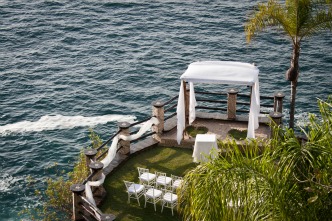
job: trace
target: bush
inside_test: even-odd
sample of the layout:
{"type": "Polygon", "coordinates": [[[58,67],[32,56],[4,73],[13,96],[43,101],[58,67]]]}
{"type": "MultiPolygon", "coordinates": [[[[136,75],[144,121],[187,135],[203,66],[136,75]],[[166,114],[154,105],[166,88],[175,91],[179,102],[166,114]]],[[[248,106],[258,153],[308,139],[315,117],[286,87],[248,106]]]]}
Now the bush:
{"type": "MultiPolygon", "coordinates": [[[[72,171],[66,174],[66,177],[63,176],[63,172],[58,169],[58,164],[53,165],[56,169],[58,177],[54,179],[50,178],[46,180],[47,188],[43,194],[38,189],[36,192],[36,196],[43,202],[42,206],[32,211],[28,209],[26,209],[20,213],[23,214],[28,214],[31,220],[55,221],[70,220],[72,216],[72,193],[70,190],[70,186],[74,184],[82,183],[87,176],[89,175],[89,171],[86,166],[86,159],[84,154],[84,150],[81,150],[77,160],[72,171]]],[[[101,139],[91,128],[89,136],[91,143],[90,148],[95,148],[99,147],[102,143],[101,139]]]]}
{"type": "Polygon", "coordinates": [[[332,132],[332,99],[328,98],[327,102],[318,101],[321,114],[319,118],[313,115],[310,116],[310,121],[307,127],[301,129],[307,139],[299,138],[292,129],[274,127],[275,135],[274,139],[265,141],[264,148],[260,148],[256,140],[247,140],[241,149],[234,140],[227,143],[220,143],[225,151],[220,157],[200,165],[185,176],[183,185],[179,192],[179,210],[184,214],[184,220],[330,220],[332,216],[332,132]]]}

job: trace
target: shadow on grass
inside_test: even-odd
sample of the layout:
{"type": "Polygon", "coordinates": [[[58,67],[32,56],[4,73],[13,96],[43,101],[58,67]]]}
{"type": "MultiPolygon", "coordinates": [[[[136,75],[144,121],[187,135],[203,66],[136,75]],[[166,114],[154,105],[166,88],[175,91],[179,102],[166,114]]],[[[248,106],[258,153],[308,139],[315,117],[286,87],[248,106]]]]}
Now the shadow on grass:
{"type": "Polygon", "coordinates": [[[139,183],[137,167],[147,168],[153,173],[156,171],[166,172],[168,176],[172,175],[184,176],[186,172],[194,168],[196,164],[192,162],[192,150],[188,149],[176,148],[156,147],[140,153],[134,156],[127,161],[111,175],[106,178],[104,185],[107,192],[107,196],[101,208],[104,213],[110,213],[115,214],[117,218],[116,220],[133,220],[152,221],[181,220],[180,215],[174,209],[174,217],[171,213],[171,209],[165,207],[162,214],[161,211],[161,203],[157,203],[157,210],[155,213],[153,204],[147,203],[146,208],[144,208],[144,195],[140,199],[140,207],[136,199],[131,199],[129,204],[128,202],[128,197],[123,180],[139,183]]]}

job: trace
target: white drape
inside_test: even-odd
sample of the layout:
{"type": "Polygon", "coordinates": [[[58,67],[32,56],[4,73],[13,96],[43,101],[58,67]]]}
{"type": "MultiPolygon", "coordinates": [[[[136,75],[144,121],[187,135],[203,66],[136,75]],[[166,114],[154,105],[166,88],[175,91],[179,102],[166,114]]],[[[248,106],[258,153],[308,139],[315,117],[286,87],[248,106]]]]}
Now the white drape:
{"type": "Polygon", "coordinates": [[[185,128],[185,110],[184,87],[184,83],[182,80],[181,83],[179,93],[177,109],[177,141],[179,145],[181,141],[183,136],[183,132],[185,128]]]}
{"type": "Polygon", "coordinates": [[[251,97],[251,104],[249,114],[247,138],[255,138],[255,129],[257,129],[259,125],[258,119],[260,108],[259,79],[258,79],[259,69],[254,65],[240,62],[222,61],[202,61],[200,62],[195,62],[190,64],[184,74],[180,77],[181,81],[177,110],[177,141],[179,145],[183,137],[183,132],[185,128],[185,92],[183,89],[183,82],[188,81],[190,85],[189,117],[189,125],[195,120],[195,109],[196,103],[193,83],[225,84],[240,85],[247,85],[252,86],[251,97]]]}
{"type": "MultiPolygon", "coordinates": [[[[127,136],[123,135],[118,135],[113,138],[111,146],[110,146],[106,157],[102,160],[100,161],[104,164],[103,168],[107,167],[109,165],[116,155],[118,144],[119,139],[123,140],[128,141],[136,139],[140,137],[151,128],[152,125],[158,125],[159,121],[156,117],[152,117],[152,118],[144,123],[136,134],[127,136]]],[[[101,179],[97,181],[88,181],[85,185],[85,192],[87,200],[94,205],[96,205],[91,189],[91,186],[99,186],[103,184],[105,179],[105,175],[102,173],[101,179]]]]}
{"type": "Polygon", "coordinates": [[[194,121],[196,117],[195,108],[197,105],[195,96],[194,87],[194,86],[192,82],[189,82],[190,88],[190,92],[189,109],[189,124],[191,125],[193,121],[194,121]]]}
{"type": "Polygon", "coordinates": [[[259,126],[259,121],[258,117],[260,112],[260,100],[259,83],[258,78],[255,83],[252,87],[251,96],[251,104],[249,114],[248,127],[247,134],[247,138],[255,138],[255,128],[256,130],[259,126]]]}
{"type": "Polygon", "coordinates": [[[91,186],[99,186],[103,184],[105,179],[105,176],[102,172],[101,179],[97,181],[88,181],[85,185],[85,194],[88,201],[95,206],[96,206],[95,200],[94,200],[91,188],[91,186]]]}

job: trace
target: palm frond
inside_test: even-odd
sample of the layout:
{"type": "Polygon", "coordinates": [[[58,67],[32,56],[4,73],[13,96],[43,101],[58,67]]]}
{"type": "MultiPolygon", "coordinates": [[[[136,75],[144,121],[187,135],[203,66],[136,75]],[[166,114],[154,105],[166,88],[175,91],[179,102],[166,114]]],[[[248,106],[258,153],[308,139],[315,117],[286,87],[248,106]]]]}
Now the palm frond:
{"type": "Polygon", "coordinates": [[[258,5],[258,9],[256,12],[245,25],[246,36],[247,42],[250,42],[257,33],[264,30],[268,27],[277,27],[284,31],[292,39],[294,46],[296,42],[300,42],[303,38],[311,36],[321,31],[326,30],[332,31],[332,0],[286,0],[284,5],[281,5],[277,0],[269,0],[267,3],[258,5]]]}
{"type": "Polygon", "coordinates": [[[332,31],[332,6],[328,11],[324,10],[319,11],[317,12],[308,19],[304,24],[299,35],[301,39],[312,36],[312,35],[316,34],[321,31],[325,30],[329,30],[332,31]]]}
{"type": "Polygon", "coordinates": [[[253,37],[259,32],[269,27],[277,27],[281,29],[287,33],[292,39],[294,35],[294,30],[293,30],[295,26],[294,21],[294,17],[292,14],[286,13],[288,8],[280,4],[275,0],[270,0],[265,4],[259,4],[257,11],[245,25],[246,36],[247,42],[250,42],[253,37]]]}

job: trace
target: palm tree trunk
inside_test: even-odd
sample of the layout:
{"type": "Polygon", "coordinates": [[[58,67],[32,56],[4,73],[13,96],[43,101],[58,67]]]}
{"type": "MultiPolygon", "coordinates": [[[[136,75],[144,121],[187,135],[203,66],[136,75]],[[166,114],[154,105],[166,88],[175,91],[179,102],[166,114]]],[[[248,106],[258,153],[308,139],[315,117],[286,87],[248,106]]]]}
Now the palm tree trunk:
{"type": "Polygon", "coordinates": [[[290,109],[290,115],[289,128],[295,129],[294,128],[294,123],[295,107],[296,91],[297,85],[297,81],[299,74],[299,63],[300,47],[300,43],[298,42],[294,44],[293,49],[293,55],[291,61],[291,66],[289,70],[287,72],[287,77],[291,82],[291,90],[290,109]]]}

